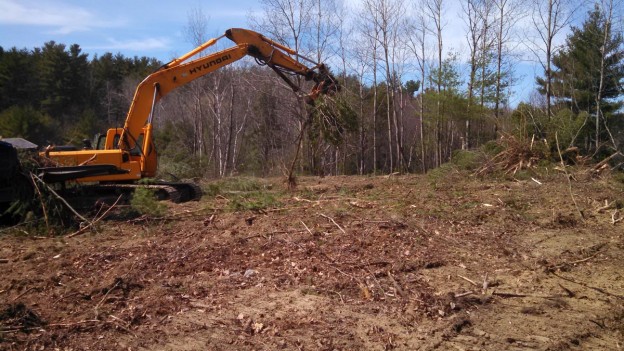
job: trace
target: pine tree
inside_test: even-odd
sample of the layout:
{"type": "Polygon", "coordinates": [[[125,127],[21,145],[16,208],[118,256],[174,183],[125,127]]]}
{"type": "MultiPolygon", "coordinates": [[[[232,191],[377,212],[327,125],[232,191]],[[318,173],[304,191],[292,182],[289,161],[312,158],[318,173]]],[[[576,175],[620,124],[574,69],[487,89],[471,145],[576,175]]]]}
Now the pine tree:
{"type": "MultiPolygon", "coordinates": [[[[564,104],[575,112],[585,111],[591,114],[595,114],[601,75],[601,66],[603,58],[602,43],[606,43],[604,50],[604,71],[602,89],[600,96],[601,113],[606,114],[616,111],[622,103],[616,99],[622,92],[618,89],[624,79],[624,40],[621,34],[613,34],[610,22],[606,21],[604,12],[596,5],[580,28],[572,27],[572,33],[568,36],[563,50],[553,56],[553,64],[556,68],[553,74],[553,94],[559,102],[564,104]]],[[[541,93],[545,93],[546,81],[542,78],[537,78],[541,93]]]]}

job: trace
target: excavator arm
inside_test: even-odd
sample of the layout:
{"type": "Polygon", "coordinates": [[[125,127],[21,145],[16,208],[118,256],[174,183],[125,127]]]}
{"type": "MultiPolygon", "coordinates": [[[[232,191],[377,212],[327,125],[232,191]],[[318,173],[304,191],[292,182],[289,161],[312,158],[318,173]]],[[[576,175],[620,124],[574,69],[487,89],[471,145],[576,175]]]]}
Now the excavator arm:
{"type": "Polygon", "coordinates": [[[65,151],[50,146],[42,154],[59,166],[41,169],[44,180],[51,182],[73,180],[81,182],[126,182],[155,176],[157,167],[157,154],[152,141],[152,120],[156,103],[173,90],[192,81],[233,63],[246,56],[251,56],[260,64],[272,68],[296,93],[300,94],[298,85],[293,82],[289,76],[299,76],[314,82],[312,90],[304,96],[306,103],[312,103],[322,94],[331,94],[339,89],[335,80],[324,65],[303,57],[293,50],[271,40],[256,32],[244,29],[235,28],[227,30],[221,37],[210,40],[184,55],[169,62],[145,78],[137,87],[123,127],[109,129],[106,135],[105,147],[101,149],[70,150],[65,151]],[[195,58],[201,52],[214,45],[225,36],[236,44],[232,47],[212,54],[195,58]],[[311,63],[310,68],[300,61],[311,63]]]}
{"type": "MultiPolygon", "coordinates": [[[[332,93],[338,89],[337,84],[325,65],[315,62],[297,54],[294,50],[273,41],[254,31],[237,28],[227,29],[223,36],[210,40],[184,55],[169,62],[144,79],[137,88],[120,137],[118,147],[123,150],[131,150],[135,148],[141,134],[145,132],[145,127],[151,125],[154,107],[157,101],[176,88],[233,63],[246,56],[254,57],[259,64],[266,65],[274,70],[295,92],[299,92],[299,87],[287,75],[298,75],[315,83],[310,93],[305,96],[306,102],[310,104],[322,94],[332,93]],[[234,42],[236,46],[205,56],[189,61],[189,59],[215,44],[222,37],[226,37],[234,42]],[[308,67],[292,57],[298,57],[315,65],[308,67]]],[[[149,140],[146,134],[143,139],[149,140]]]]}

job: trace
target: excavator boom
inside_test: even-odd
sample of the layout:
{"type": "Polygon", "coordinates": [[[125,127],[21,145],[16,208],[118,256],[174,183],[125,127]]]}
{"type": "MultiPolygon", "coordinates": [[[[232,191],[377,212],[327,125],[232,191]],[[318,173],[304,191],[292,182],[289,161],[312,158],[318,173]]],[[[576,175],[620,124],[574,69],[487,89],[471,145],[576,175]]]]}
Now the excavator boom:
{"type": "Polygon", "coordinates": [[[294,50],[273,41],[254,31],[237,28],[227,29],[223,36],[210,40],[184,55],[164,65],[146,78],[137,87],[133,101],[127,116],[119,146],[122,149],[133,149],[136,141],[146,123],[151,123],[152,109],[156,102],[174,89],[235,62],[246,56],[254,57],[260,64],[265,64],[277,72],[296,93],[299,88],[282,73],[296,74],[316,83],[306,98],[307,103],[313,102],[320,94],[321,89],[325,93],[338,89],[335,81],[323,64],[317,63],[310,69],[289,55],[295,55],[301,57],[294,50]],[[187,60],[212,46],[224,36],[233,41],[236,46],[191,61],[187,60]]]}
{"type": "Polygon", "coordinates": [[[237,28],[227,29],[223,36],[208,41],[187,53],[167,63],[145,78],[137,87],[123,127],[109,129],[103,148],[67,151],[49,147],[41,154],[60,166],[42,169],[42,177],[52,182],[74,180],[80,182],[127,182],[155,176],[157,167],[157,157],[152,138],[152,120],[156,103],[173,90],[194,80],[233,63],[246,56],[252,56],[259,64],[269,66],[292,88],[295,93],[299,93],[299,86],[288,77],[295,75],[314,82],[312,89],[304,98],[307,103],[312,103],[322,94],[331,94],[338,90],[338,85],[324,64],[314,62],[300,55],[292,49],[273,41],[254,31],[237,28]],[[194,58],[208,48],[213,46],[225,36],[237,45],[214,53],[194,58]],[[300,60],[312,63],[311,67],[305,66],[300,60]]]}

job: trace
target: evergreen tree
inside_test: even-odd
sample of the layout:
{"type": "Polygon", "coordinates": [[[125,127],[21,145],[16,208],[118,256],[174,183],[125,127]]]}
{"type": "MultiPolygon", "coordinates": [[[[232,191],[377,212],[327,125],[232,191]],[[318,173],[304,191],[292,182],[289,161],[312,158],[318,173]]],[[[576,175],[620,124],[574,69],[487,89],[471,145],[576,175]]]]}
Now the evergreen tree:
{"type": "MultiPolygon", "coordinates": [[[[618,87],[622,85],[624,78],[624,40],[621,34],[613,33],[610,22],[606,21],[605,15],[600,8],[596,5],[580,28],[573,27],[572,32],[566,40],[566,44],[562,50],[553,56],[553,64],[556,68],[553,74],[553,95],[575,112],[585,111],[591,114],[595,114],[597,99],[601,76],[601,65],[603,57],[602,44],[606,42],[604,49],[604,70],[602,90],[600,96],[600,102],[602,113],[606,115],[617,110],[622,103],[616,100],[621,93],[618,87]]],[[[541,93],[545,93],[546,82],[544,78],[537,78],[541,93]]]]}
{"type": "Polygon", "coordinates": [[[38,72],[34,64],[36,57],[25,49],[18,50],[15,47],[7,51],[0,47],[0,111],[15,105],[38,107],[38,72]]]}

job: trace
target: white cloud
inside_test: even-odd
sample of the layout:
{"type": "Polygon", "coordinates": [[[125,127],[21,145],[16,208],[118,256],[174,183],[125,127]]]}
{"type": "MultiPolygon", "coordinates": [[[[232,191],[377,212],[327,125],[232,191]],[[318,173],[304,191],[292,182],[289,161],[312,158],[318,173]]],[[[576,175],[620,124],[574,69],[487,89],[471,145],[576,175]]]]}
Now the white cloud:
{"type": "Polygon", "coordinates": [[[0,3],[0,24],[7,25],[22,25],[51,27],[52,34],[67,34],[79,31],[86,31],[94,28],[111,27],[116,27],[123,24],[119,21],[105,21],[98,18],[97,15],[83,8],[57,2],[40,1],[36,2],[32,1],[2,0],[0,3]]]}

